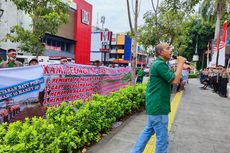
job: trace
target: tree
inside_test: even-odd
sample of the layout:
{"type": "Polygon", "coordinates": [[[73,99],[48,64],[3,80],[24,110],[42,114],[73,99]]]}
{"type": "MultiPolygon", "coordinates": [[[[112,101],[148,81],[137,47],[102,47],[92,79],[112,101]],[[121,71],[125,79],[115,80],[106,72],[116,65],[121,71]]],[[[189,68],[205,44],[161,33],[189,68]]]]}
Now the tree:
{"type": "Polygon", "coordinates": [[[10,1],[14,2],[17,7],[17,9],[24,11],[25,13],[29,15],[32,20],[32,24],[30,25],[30,29],[26,29],[21,25],[17,25],[11,28],[15,33],[16,31],[16,35],[7,35],[7,38],[11,40],[13,42],[21,42],[20,49],[24,51],[32,53],[34,55],[38,56],[43,54],[45,45],[44,47],[41,40],[45,35],[45,33],[55,34],[57,31],[59,26],[62,24],[67,22],[68,14],[67,14],[69,6],[69,5],[64,3],[59,0],[12,0],[10,1]]]}
{"type": "Polygon", "coordinates": [[[194,10],[194,6],[199,3],[200,0],[164,0],[164,2],[163,2],[165,6],[166,6],[168,10],[173,11],[179,11],[177,10],[181,11],[189,13],[188,14],[193,12],[194,10]]]}
{"type": "Polygon", "coordinates": [[[220,23],[221,19],[225,12],[228,12],[228,8],[230,4],[230,1],[228,0],[204,0],[201,6],[200,11],[201,14],[204,19],[212,22],[214,19],[215,18],[216,18],[215,35],[214,39],[216,39],[218,36],[220,28],[220,23]]]}
{"type": "Polygon", "coordinates": [[[131,17],[130,9],[130,5],[129,0],[126,0],[127,4],[127,8],[128,14],[129,24],[131,32],[131,34],[133,37],[133,44],[132,57],[131,57],[132,59],[131,64],[132,70],[131,85],[134,86],[135,86],[136,71],[137,57],[137,50],[136,52],[137,45],[138,29],[137,30],[138,26],[138,18],[140,6],[139,0],[135,0],[135,5],[134,9],[135,7],[134,14],[134,26],[133,28],[131,17]]]}
{"type": "MultiPolygon", "coordinates": [[[[217,40],[217,39],[220,34],[220,22],[223,14],[228,11],[228,8],[230,4],[230,1],[228,0],[204,0],[201,7],[201,12],[202,16],[206,19],[211,17],[209,16],[216,16],[216,20],[215,33],[214,39],[217,40]]],[[[218,48],[216,62],[216,66],[218,65],[219,53],[219,46],[218,48]]]]}
{"type": "MultiPolygon", "coordinates": [[[[200,69],[202,65],[202,59],[204,55],[204,53],[207,49],[207,45],[209,41],[213,38],[214,33],[214,29],[212,24],[209,22],[204,21],[200,15],[198,14],[189,17],[185,25],[183,26],[187,28],[187,34],[190,38],[190,40],[186,46],[187,46],[184,50],[180,55],[184,56],[185,57],[190,61],[191,61],[193,56],[195,52],[196,44],[198,41],[198,54],[200,58],[197,64],[197,68],[200,69]]],[[[183,43],[182,44],[183,46],[183,43]]]]}
{"type": "MultiPolygon", "coordinates": [[[[178,41],[180,42],[189,40],[187,35],[181,35],[185,33],[183,27],[183,25],[187,18],[185,13],[181,11],[168,11],[164,4],[161,4],[159,8],[153,10],[159,10],[157,11],[151,11],[147,12],[144,16],[145,21],[145,25],[141,27],[140,26],[139,32],[140,30],[140,40],[139,40],[143,45],[147,47],[149,46],[153,47],[159,43],[160,41],[167,42],[171,44],[178,41]]],[[[182,47],[179,43],[178,44],[173,47],[182,47]]]]}

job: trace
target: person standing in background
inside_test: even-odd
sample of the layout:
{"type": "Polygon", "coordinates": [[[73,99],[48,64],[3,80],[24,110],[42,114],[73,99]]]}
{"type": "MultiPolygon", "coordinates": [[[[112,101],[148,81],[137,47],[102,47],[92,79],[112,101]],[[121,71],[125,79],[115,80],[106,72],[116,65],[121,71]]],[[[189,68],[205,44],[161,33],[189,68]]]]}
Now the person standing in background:
{"type": "Polygon", "coordinates": [[[39,63],[37,59],[35,58],[31,59],[29,62],[29,66],[36,65],[40,64],[39,63]]]}
{"type": "Polygon", "coordinates": [[[21,62],[16,60],[16,50],[14,49],[9,49],[8,52],[7,57],[8,55],[8,57],[7,61],[5,61],[0,64],[0,68],[5,68],[18,67],[22,67],[23,65],[21,62]]]}
{"type": "Polygon", "coordinates": [[[145,77],[144,67],[142,64],[141,69],[138,70],[137,74],[137,78],[136,83],[142,83],[143,81],[144,75],[145,77]]]}
{"type": "Polygon", "coordinates": [[[100,67],[101,66],[101,62],[98,60],[96,60],[94,64],[96,67],[100,67]]]}
{"type": "Polygon", "coordinates": [[[3,61],[2,57],[1,56],[0,59],[0,65],[3,61]]]}
{"type": "Polygon", "coordinates": [[[60,62],[60,64],[67,64],[68,62],[66,57],[61,57],[60,62]]]}

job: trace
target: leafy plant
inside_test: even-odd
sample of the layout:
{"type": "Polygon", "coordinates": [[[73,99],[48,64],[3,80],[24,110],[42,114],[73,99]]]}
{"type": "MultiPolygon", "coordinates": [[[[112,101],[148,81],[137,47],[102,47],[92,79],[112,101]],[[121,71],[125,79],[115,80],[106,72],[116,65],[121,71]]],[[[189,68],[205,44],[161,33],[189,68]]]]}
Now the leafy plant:
{"type": "Polygon", "coordinates": [[[89,145],[90,143],[99,141],[101,133],[107,132],[115,121],[128,114],[130,114],[144,106],[145,100],[145,91],[146,85],[138,85],[134,88],[129,86],[107,96],[102,96],[97,94],[93,95],[90,102],[84,103],[80,100],[68,103],[64,102],[59,107],[47,109],[46,119],[38,118],[26,119],[24,123],[20,122],[11,123],[8,127],[5,123],[0,126],[0,152],[40,152],[53,152],[57,153],[62,152],[72,152],[75,150],[79,150],[85,146],[89,145]]]}

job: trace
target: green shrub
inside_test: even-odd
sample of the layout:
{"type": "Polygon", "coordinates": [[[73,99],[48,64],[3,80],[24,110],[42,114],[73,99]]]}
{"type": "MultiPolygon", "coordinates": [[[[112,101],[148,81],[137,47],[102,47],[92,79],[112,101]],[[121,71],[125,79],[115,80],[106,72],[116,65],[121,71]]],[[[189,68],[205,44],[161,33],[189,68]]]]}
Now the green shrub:
{"type": "Polygon", "coordinates": [[[198,74],[190,73],[189,76],[189,78],[198,78],[198,74]]]}
{"type": "Polygon", "coordinates": [[[0,125],[0,152],[35,152],[44,153],[49,152],[53,153],[66,152],[73,152],[73,150],[78,150],[91,143],[99,141],[100,137],[100,133],[108,131],[114,122],[125,115],[130,114],[144,106],[145,100],[146,85],[141,84],[134,87],[129,86],[107,96],[93,95],[90,101],[83,104],[83,102],[78,100],[74,102],[68,103],[63,102],[60,107],[56,108],[48,109],[46,115],[47,119],[38,118],[26,119],[24,123],[20,122],[11,123],[8,127],[5,123],[0,125]]]}

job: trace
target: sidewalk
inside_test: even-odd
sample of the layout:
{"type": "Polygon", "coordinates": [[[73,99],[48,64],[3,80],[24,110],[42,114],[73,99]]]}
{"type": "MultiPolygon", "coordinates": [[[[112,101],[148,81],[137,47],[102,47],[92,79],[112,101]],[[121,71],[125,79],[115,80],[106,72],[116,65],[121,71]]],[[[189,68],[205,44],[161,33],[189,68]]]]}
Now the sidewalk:
{"type": "Polygon", "coordinates": [[[205,90],[200,89],[201,85],[199,84],[198,80],[190,80],[190,84],[187,87],[185,91],[175,120],[169,138],[170,142],[168,153],[229,153],[230,151],[230,99],[226,98],[223,98],[216,94],[212,93],[211,89],[205,90]]]}
{"type": "Polygon", "coordinates": [[[132,116],[127,120],[119,127],[111,132],[103,139],[97,144],[89,149],[87,152],[88,153],[127,153],[131,152],[132,147],[134,144],[140,133],[140,131],[142,131],[145,125],[146,115],[145,117],[145,112],[140,112],[142,113],[138,113],[132,116]]]}
{"type": "MultiPolygon", "coordinates": [[[[194,79],[195,80],[190,80],[190,84],[186,87],[173,124],[169,136],[169,148],[168,153],[229,153],[230,151],[230,105],[230,99],[220,97],[212,92],[211,90],[203,90],[199,88],[201,86],[198,81],[194,79]]],[[[140,133],[144,128],[146,119],[145,112],[144,112],[133,115],[126,121],[121,126],[114,130],[98,143],[90,148],[86,153],[128,153],[130,152],[140,133]]],[[[154,146],[154,141],[152,138],[146,148],[145,153],[152,153],[154,146]]],[[[172,108],[171,116],[176,110],[176,108],[172,108]]]]}

